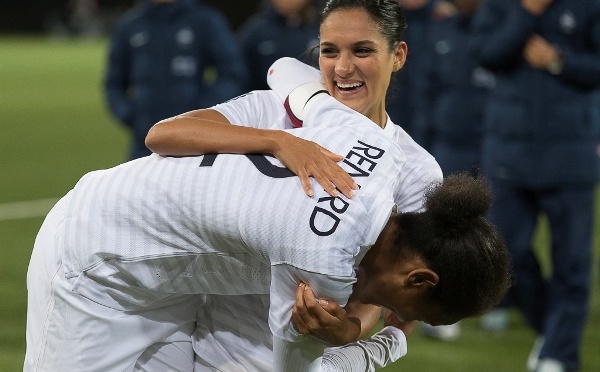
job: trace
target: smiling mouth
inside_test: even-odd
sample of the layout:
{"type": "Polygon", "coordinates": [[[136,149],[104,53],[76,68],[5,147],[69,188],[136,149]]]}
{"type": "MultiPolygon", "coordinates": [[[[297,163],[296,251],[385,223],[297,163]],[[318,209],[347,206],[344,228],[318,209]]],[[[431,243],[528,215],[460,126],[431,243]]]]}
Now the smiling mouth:
{"type": "Polygon", "coordinates": [[[364,82],[344,83],[342,83],[336,82],[336,87],[341,91],[347,92],[356,90],[361,87],[364,86],[364,82]]]}

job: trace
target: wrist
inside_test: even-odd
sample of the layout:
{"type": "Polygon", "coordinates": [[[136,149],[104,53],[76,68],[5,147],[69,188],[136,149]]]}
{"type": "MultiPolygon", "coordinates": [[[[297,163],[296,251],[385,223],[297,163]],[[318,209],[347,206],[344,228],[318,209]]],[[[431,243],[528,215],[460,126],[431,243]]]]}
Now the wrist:
{"type": "Polygon", "coordinates": [[[285,131],[279,130],[264,130],[263,135],[263,149],[258,152],[274,155],[280,150],[284,141],[284,136],[291,135],[285,131]]]}

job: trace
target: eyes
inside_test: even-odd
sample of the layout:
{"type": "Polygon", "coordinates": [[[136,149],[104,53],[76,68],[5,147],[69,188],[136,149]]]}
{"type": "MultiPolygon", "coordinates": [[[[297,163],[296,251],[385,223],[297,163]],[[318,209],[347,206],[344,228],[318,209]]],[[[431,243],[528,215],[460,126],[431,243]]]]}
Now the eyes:
{"type": "MultiPolygon", "coordinates": [[[[357,46],[352,48],[352,54],[360,58],[364,58],[369,56],[375,52],[374,48],[363,46],[357,46]]],[[[321,46],[320,52],[321,56],[328,58],[334,58],[338,56],[340,52],[339,49],[332,46],[321,46]]]]}

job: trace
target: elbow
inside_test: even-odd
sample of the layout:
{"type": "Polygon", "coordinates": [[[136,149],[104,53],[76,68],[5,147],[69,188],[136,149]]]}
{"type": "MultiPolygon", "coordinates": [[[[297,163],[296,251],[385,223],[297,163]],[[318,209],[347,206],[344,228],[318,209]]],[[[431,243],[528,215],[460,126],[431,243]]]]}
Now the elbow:
{"type": "Polygon", "coordinates": [[[145,141],[145,146],[153,152],[162,155],[166,155],[161,152],[161,145],[163,142],[160,129],[157,129],[158,123],[151,127],[146,136],[145,141]]]}

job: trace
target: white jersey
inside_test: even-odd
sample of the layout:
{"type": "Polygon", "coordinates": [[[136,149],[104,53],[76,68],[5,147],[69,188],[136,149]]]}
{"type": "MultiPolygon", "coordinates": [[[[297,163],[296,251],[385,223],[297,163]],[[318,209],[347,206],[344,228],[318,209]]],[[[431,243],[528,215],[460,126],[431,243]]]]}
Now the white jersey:
{"type": "MultiPolygon", "coordinates": [[[[272,351],[272,340],[268,332],[264,332],[261,319],[265,319],[270,303],[260,296],[238,297],[234,300],[222,297],[211,306],[200,309],[198,321],[198,329],[193,338],[193,344],[196,351],[196,371],[271,371],[273,358],[272,351]],[[202,319],[210,319],[205,324],[202,319]]],[[[402,170],[398,176],[393,198],[401,211],[422,210],[423,190],[432,182],[441,179],[442,175],[440,168],[431,155],[421,147],[403,130],[388,119],[388,124],[382,132],[401,147],[407,158],[402,170]]],[[[322,366],[324,370],[341,370],[370,371],[394,361],[406,353],[406,341],[402,332],[388,330],[366,342],[326,351],[322,366]]],[[[277,95],[272,91],[256,91],[213,107],[227,118],[231,123],[265,129],[289,129],[293,127],[277,95]]],[[[344,120],[361,120],[359,115],[331,99],[330,105],[344,109],[349,115],[344,116],[344,120]]],[[[307,127],[321,125],[326,118],[310,114],[303,123],[307,127]]],[[[361,122],[372,127],[373,123],[367,123],[366,117],[361,122]]]]}
{"type": "Polygon", "coordinates": [[[405,159],[404,153],[373,124],[341,121],[343,108],[322,110],[316,108],[310,112],[324,121],[315,128],[303,128],[290,131],[294,135],[314,141],[335,152],[346,155],[342,165],[361,187],[353,200],[331,197],[322,189],[315,186],[315,196],[309,199],[303,192],[297,178],[276,160],[260,155],[213,155],[183,158],[166,158],[155,155],[132,161],[110,169],[92,172],[83,177],[72,191],[66,210],[64,264],[66,276],[73,281],[72,290],[105,306],[127,310],[150,306],[156,301],[182,294],[213,294],[217,295],[270,294],[269,327],[277,340],[296,341],[305,339],[291,327],[291,311],[297,286],[300,281],[310,284],[317,296],[335,300],[343,306],[351,293],[355,278],[354,268],[373,244],[387,221],[394,204],[393,197],[405,159]]]}
{"type": "MultiPolygon", "coordinates": [[[[388,116],[386,125],[383,130],[384,134],[394,141],[402,150],[407,158],[402,172],[398,176],[394,198],[399,210],[403,212],[423,211],[423,200],[424,192],[431,183],[442,180],[443,176],[442,170],[433,156],[418,144],[399,126],[394,124],[388,116]]],[[[282,104],[280,99],[273,90],[266,91],[255,91],[224,103],[216,105],[211,108],[220,112],[233,124],[243,126],[249,126],[261,129],[291,129],[293,126],[282,104]]],[[[305,119],[304,125],[320,125],[321,119],[316,119],[315,124],[305,119]]]]}

